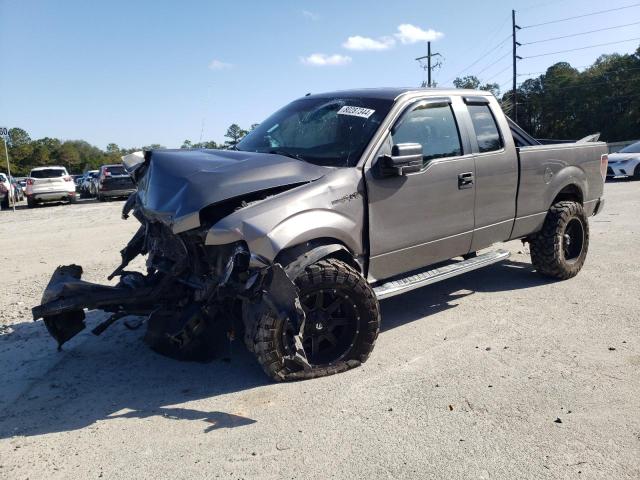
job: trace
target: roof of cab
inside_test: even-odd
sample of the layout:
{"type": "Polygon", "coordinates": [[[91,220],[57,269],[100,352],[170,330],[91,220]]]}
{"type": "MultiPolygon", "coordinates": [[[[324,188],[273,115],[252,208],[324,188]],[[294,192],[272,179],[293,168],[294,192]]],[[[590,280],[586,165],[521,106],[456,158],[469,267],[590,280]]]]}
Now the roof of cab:
{"type": "Polygon", "coordinates": [[[346,90],[329,92],[314,94],[308,94],[307,97],[325,98],[330,97],[374,98],[378,99],[395,100],[402,95],[406,94],[421,93],[437,95],[464,95],[491,96],[491,93],[486,91],[465,89],[424,88],[408,87],[393,87],[391,88],[370,88],[346,90]]]}

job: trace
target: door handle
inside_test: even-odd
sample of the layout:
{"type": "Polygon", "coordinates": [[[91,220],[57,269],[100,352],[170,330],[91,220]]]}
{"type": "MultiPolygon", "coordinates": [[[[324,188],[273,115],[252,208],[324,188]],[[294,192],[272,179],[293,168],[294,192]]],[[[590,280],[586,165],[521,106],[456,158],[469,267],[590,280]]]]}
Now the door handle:
{"type": "Polygon", "coordinates": [[[461,189],[465,189],[472,188],[474,181],[474,174],[471,172],[466,172],[458,175],[458,188],[461,189]]]}

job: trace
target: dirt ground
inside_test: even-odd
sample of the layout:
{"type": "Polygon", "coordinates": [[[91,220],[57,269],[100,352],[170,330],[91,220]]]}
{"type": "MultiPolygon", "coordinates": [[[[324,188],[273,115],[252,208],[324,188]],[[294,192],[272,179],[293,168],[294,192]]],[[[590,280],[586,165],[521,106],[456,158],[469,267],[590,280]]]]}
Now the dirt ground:
{"type": "MultiPolygon", "coordinates": [[[[640,268],[640,181],[607,183],[605,212],[592,220],[590,253],[582,273],[564,283],[545,280],[532,271],[527,250],[519,241],[506,244],[513,254],[507,262],[382,302],[383,328],[373,355],[363,367],[335,376],[291,384],[271,384],[239,341],[229,347],[230,362],[182,363],[156,355],[142,341],[143,329],[130,331],[118,323],[98,338],[86,330],[57,352],[43,325],[29,317],[56,265],[76,262],[84,267],[86,280],[103,281],[119,261],[119,251],[136,229],[136,220],[119,220],[120,202],[90,202],[0,213],[0,479],[257,478],[275,479],[350,478],[607,479],[640,478],[640,268]]],[[[91,327],[105,315],[92,311],[87,322],[91,327]]]]}

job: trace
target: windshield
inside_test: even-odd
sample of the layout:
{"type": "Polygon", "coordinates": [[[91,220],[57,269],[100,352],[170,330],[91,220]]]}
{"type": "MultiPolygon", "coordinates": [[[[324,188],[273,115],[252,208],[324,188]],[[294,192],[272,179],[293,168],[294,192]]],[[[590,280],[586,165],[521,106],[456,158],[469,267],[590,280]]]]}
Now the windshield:
{"type": "Polygon", "coordinates": [[[630,145],[620,150],[620,153],[640,153],[640,142],[636,142],[636,143],[630,145]]]}
{"type": "Polygon", "coordinates": [[[50,168],[46,169],[34,170],[31,173],[31,177],[37,179],[52,178],[56,178],[61,177],[66,175],[66,171],[62,169],[56,168],[50,168]]]}
{"type": "Polygon", "coordinates": [[[340,167],[355,166],[371,138],[391,108],[393,101],[389,100],[366,98],[313,98],[300,99],[289,104],[264,121],[237,144],[237,150],[286,155],[318,165],[340,167]]]}

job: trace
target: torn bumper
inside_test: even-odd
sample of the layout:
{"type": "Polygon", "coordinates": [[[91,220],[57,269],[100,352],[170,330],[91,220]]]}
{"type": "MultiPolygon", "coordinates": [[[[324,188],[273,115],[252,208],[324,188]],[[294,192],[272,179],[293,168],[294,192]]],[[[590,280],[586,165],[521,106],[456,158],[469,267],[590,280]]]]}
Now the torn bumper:
{"type": "Polygon", "coordinates": [[[34,321],[42,318],[50,334],[58,343],[59,347],[85,328],[84,317],[84,309],[104,309],[108,311],[116,311],[129,308],[132,314],[143,313],[152,306],[156,291],[153,287],[129,288],[121,281],[122,286],[114,287],[92,283],[81,280],[82,272],[82,267],[75,265],[57,267],[43,294],[41,305],[36,306],[32,310],[34,321]]]}
{"type": "MultiPolygon", "coordinates": [[[[146,276],[136,273],[124,272],[118,286],[108,286],[82,281],[82,268],[77,265],[60,266],[55,271],[43,295],[42,304],[32,308],[34,320],[43,319],[49,333],[58,342],[58,348],[85,328],[85,309],[100,309],[112,313],[111,317],[92,330],[97,336],[118,319],[130,315],[147,316],[147,332],[144,340],[155,350],[165,355],[182,360],[204,360],[212,356],[213,336],[221,337],[233,330],[232,303],[243,298],[261,304],[293,324],[301,332],[304,325],[304,313],[300,305],[297,289],[280,264],[274,264],[255,271],[241,283],[234,276],[237,259],[235,254],[230,256],[223,275],[216,286],[205,296],[202,291],[195,295],[196,286],[185,286],[169,275],[146,276]]],[[[301,343],[291,355],[291,359],[303,366],[307,365],[301,343]]],[[[243,326],[252,330],[252,324],[243,326]]]]}

